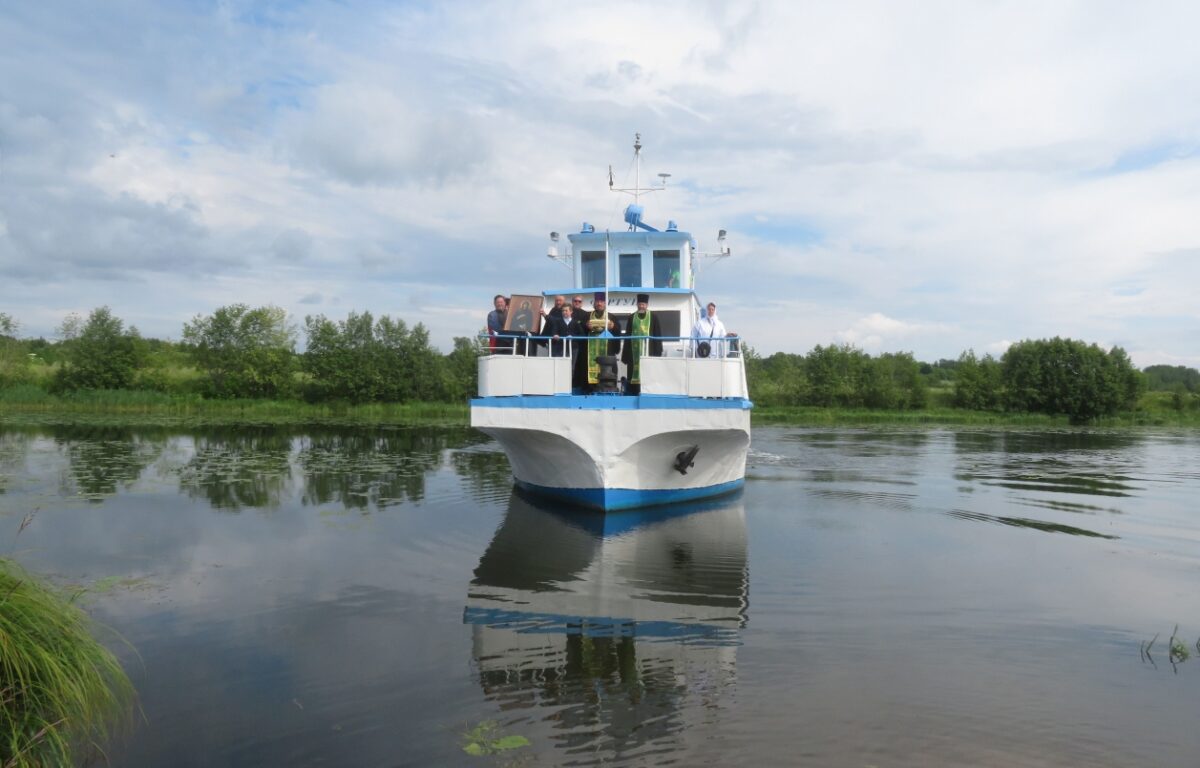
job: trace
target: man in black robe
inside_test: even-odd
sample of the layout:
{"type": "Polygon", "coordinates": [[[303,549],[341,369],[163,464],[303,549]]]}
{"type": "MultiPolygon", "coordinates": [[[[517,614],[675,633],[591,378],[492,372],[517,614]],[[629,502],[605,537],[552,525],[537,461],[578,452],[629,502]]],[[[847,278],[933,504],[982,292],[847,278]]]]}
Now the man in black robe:
{"type": "Polygon", "coordinates": [[[621,360],[626,364],[628,379],[627,394],[640,394],[641,386],[641,358],[645,356],[657,357],[662,355],[663,346],[661,338],[644,338],[646,337],[662,337],[661,325],[658,316],[653,314],[648,307],[649,295],[644,293],[637,296],[637,305],[638,311],[629,318],[624,333],[625,337],[632,337],[625,342],[621,360]]]}

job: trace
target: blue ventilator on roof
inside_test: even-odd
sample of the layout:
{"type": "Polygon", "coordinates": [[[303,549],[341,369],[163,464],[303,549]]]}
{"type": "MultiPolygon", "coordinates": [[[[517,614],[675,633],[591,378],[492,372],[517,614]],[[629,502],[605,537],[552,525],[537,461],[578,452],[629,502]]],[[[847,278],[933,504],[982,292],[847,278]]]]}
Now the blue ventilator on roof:
{"type": "Polygon", "coordinates": [[[629,204],[625,210],[624,215],[624,221],[630,225],[630,229],[639,228],[652,232],[660,231],[642,221],[641,218],[644,213],[644,208],[639,204],[629,204]]]}

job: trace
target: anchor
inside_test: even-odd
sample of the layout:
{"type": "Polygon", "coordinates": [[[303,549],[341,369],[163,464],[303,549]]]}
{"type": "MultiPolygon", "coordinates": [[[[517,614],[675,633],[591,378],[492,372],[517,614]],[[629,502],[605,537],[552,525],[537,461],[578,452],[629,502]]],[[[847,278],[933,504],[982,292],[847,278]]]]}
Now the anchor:
{"type": "Polygon", "coordinates": [[[679,452],[676,456],[674,468],[683,475],[687,475],[687,469],[694,466],[694,459],[698,452],[700,446],[696,445],[684,451],[679,452]]]}

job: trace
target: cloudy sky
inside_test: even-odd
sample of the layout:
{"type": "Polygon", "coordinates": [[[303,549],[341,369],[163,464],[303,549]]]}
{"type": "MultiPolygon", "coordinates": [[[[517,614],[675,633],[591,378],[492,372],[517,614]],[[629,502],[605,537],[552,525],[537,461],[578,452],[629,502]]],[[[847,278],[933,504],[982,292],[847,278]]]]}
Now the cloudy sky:
{"type": "Polygon", "coordinates": [[[24,335],[50,335],[66,315],[106,304],[148,336],[179,338],[183,321],[231,302],[281,305],[296,317],[368,310],[425,322],[440,348],[480,328],[494,292],[532,293],[564,283],[565,270],[544,257],[549,230],[576,231],[583,220],[619,229],[621,200],[607,191],[607,168],[628,169],[634,131],[642,132],[646,173],[671,172],[672,189],[647,201],[647,220],[675,219],[711,250],[718,228],[729,229],[733,258],[707,265],[697,283],[703,299],[717,299],[727,324],[762,352],[806,351],[817,343],[850,342],[870,352],[907,350],[926,360],[1002,350],[1013,340],[1061,335],[1127,348],[1137,364],[1200,364],[1200,6],[1194,3],[1054,2],[704,3],[588,2],[75,3],[51,1],[0,5],[0,309],[18,318],[24,335]]]}

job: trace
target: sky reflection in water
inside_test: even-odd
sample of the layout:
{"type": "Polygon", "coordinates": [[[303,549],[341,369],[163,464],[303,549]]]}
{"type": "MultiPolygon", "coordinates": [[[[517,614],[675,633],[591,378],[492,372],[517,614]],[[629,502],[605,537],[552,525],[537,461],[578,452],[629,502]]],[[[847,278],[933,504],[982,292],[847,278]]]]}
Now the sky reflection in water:
{"type": "Polygon", "coordinates": [[[1160,633],[1159,650],[1176,623],[1190,644],[1200,639],[1200,517],[1200,439],[1190,434],[789,429],[755,429],[745,492],[705,504],[605,516],[557,509],[513,493],[505,459],[486,438],[467,430],[209,430],[192,433],[62,428],[0,431],[0,545],[28,567],[76,590],[95,615],[129,642],[114,641],[138,688],[146,718],[112,751],[113,765],[704,764],[932,765],[1195,765],[1200,748],[1191,720],[1200,696],[1200,658],[1172,666],[1163,651],[1143,662],[1138,646],[1160,633]],[[488,721],[496,734],[522,736],[530,745],[492,756],[467,756],[463,734],[488,721]],[[17,537],[20,520],[32,511],[35,521],[17,537]]]}

